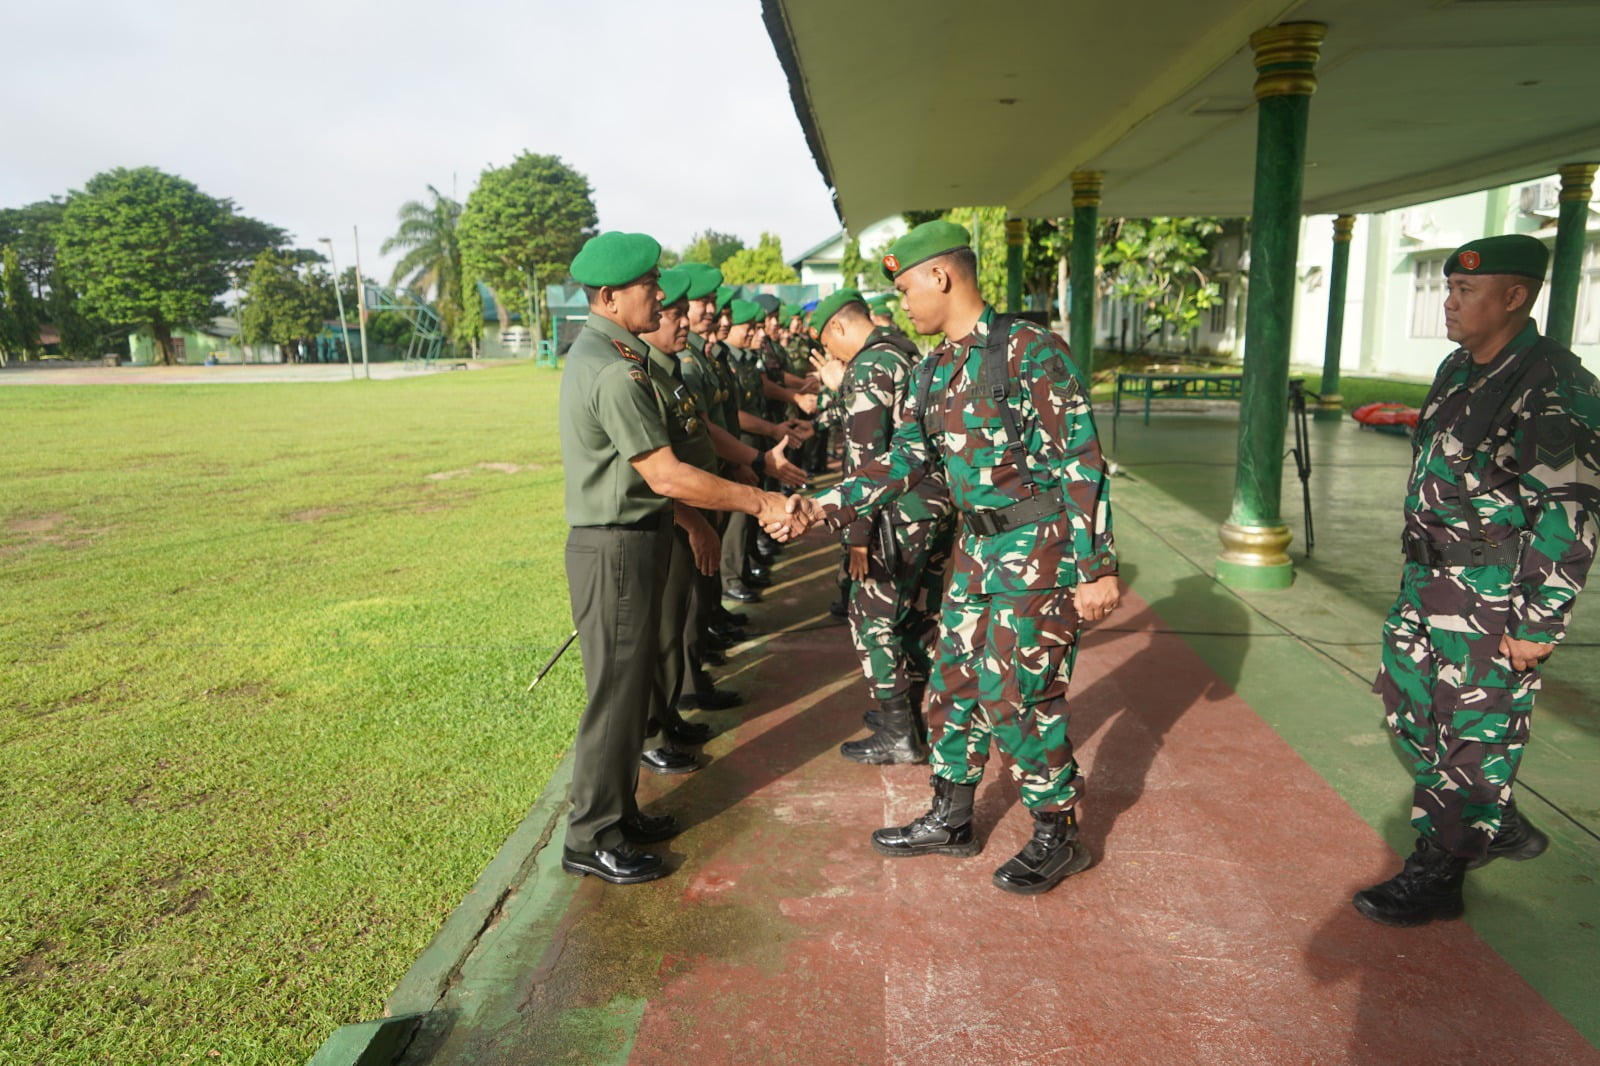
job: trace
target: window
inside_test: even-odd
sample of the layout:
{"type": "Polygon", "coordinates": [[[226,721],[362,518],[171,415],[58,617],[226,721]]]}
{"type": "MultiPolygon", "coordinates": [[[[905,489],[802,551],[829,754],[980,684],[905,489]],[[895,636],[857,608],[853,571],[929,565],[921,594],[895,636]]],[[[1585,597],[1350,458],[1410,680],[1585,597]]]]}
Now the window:
{"type": "Polygon", "coordinates": [[[1414,284],[1410,336],[1417,338],[1444,338],[1446,334],[1443,315],[1443,303],[1446,297],[1446,280],[1441,272],[1449,255],[1435,255],[1417,258],[1414,264],[1414,284]]]}
{"type": "Polygon", "coordinates": [[[171,341],[175,362],[182,363],[187,360],[186,338],[179,336],[172,336],[171,341]]]}

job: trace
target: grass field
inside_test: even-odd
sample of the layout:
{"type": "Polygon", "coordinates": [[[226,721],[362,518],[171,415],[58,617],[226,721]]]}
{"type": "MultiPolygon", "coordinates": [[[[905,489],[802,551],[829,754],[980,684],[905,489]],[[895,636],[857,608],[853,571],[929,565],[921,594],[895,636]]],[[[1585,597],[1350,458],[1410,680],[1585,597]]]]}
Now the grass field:
{"type": "Polygon", "coordinates": [[[571,627],[561,560],[564,534],[553,373],[524,366],[379,383],[0,389],[6,456],[0,500],[0,1023],[0,1063],[299,1062],[338,1024],[378,1015],[382,1001],[535,798],[570,738],[580,704],[581,676],[574,654],[530,697],[525,684],[571,627]]]}

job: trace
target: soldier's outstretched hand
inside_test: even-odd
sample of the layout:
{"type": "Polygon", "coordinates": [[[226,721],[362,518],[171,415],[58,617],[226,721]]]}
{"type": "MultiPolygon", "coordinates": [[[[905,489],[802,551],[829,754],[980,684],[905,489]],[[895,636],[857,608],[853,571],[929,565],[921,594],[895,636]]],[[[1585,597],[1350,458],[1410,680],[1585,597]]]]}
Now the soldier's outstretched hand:
{"type": "Polygon", "coordinates": [[[1096,622],[1108,616],[1120,604],[1120,588],[1118,576],[1114,574],[1093,581],[1079,584],[1074,588],[1074,601],[1082,622],[1096,622]]]}
{"type": "Polygon", "coordinates": [[[823,356],[814,356],[811,361],[817,376],[823,385],[832,391],[837,391],[842,383],[846,369],[846,364],[823,356]]]}
{"type": "Polygon", "coordinates": [[[788,459],[784,449],[791,441],[787,437],[765,453],[764,467],[785,484],[796,487],[805,486],[808,476],[803,468],[799,467],[788,459]]]}

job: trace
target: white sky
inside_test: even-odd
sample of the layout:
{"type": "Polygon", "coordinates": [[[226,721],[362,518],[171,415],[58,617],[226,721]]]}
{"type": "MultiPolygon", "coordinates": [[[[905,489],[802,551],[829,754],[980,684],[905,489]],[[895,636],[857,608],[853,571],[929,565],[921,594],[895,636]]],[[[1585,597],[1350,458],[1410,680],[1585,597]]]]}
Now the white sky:
{"type": "Polygon", "coordinates": [[[297,246],[321,249],[317,237],[333,237],[340,268],[352,265],[352,225],[360,225],[364,272],[387,280],[390,263],[377,254],[403,200],[423,198],[428,184],[464,200],[483,168],[507,164],[522,150],[558,155],[589,178],[603,229],[644,230],[675,249],[706,227],[736,234],[752,245],[763,228],[780,235],[786,255],[798,254],[838,230],[827,191],[806,146],[756,0],[688,0],[682,3],[575,0],[434,0],[5,0],[0,3],[0,97],[9,101],[0,158],[0,207],[14,207],[79,188],[101,169],[150,165],[188,179],[212,196],[233,199],[244,213],[289,230],[297,246]],[[740,131],[742,154],[709,178],[687,152],[716,123],[740,131]]]}

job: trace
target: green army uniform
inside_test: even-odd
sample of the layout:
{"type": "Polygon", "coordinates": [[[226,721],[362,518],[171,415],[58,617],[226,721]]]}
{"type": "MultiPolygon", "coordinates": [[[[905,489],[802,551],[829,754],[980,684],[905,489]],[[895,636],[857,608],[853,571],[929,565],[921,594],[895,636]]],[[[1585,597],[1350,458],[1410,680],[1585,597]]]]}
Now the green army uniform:
{"type": "MultiPolygon", "coordinates": [[[[686,531],[674,526],[669,562],[662,576],[663,589],[657,650],[656,684],[652,690],[648,734],[664,733],[663,742],[688,726],[677,709],[690,663],[698,664],[699,631],[691,622],[691,595],[698,574],[686,531]],[[692,642],[693,647],[686,657],[685,647],[692,642]]],[[[651,345],[647,348],[650,379],[665,413],[669,441],[676,457],[686,464],[716,474],[718,462],[713,443],[705,424],[705,416],[694,394],[683,379],[676,359],[651,345]]],[[[653,741],[645,740],[646,748],[656,746],[653,741]]]]}
{"type": "MultiPolygon", "coordinates": [[[[756,537],[757,525],[749,515],[735,513],[730,516],[721,544],[720,570],[724,591],[743,590],[746,563],[756,537]]],[[[733,376],[734,399],[737,409],[764,419],[765,397],[761,388],[762,368],[759,353],[753,349],[739,348],[723,342],[719,346],[727,352],[727,364],[733,376]]],[[[760,313],[760,306],[754,302],[735,299],[730,302],[736,325],[751,321],[760,313]]],[[[763,452],[765,440],[753,434],[740,432],[740,441],[763,452]]]]}
{"type": "MultiPolygon", "coordinates": [[[[1085,386],[1074,373],[1065,341],[1020,319],[998,318],[987,305],[966,337],[946,338],[918,367],[910,417],[898,426],[888,453],[816,498],[827,520],[837,528],[875,514],[907,493],[928,470],[941,467],[963,523],[941,615],[941,632],[929,694],[934,798],[930,810],[906,826],[880,828],[872,836],[874,849],[893,857],[933,853],[972,855],[982,847],[972,831],[973,799],[992,745],[998,745],[1035,825],[1029,845],[993,873],[1001,890],[1028,894],[1046,891],[1093,861],[1079,841],[1075,809],[1084,785],[1068,739],[1067,693],[1080,624],[1074,587],[1117,575],[1107,475],[1085,386]]],[[[970,233],[951,222],[922,223],[892,245],[881,261],[886,278],[940,257],[971,257],[970,233]]]]}
{"type": "Polygon", "coordinates": [[[1598,428],[1600,405],[1595,379],[1570,352],[1541,337],[1532,322],[1489,364],[1478,364],[1462,349],[1443,362],[1413,437],[1413,462],[1405,505],[1404,564],[1400,594],[1385,624],[1383,665],[1375,688],[1384,698],[1387,723],[1411,758],[1416,775],[1412,822],[1451,854],[1479,861],[1498,831],[1528,732],[1541,669],[1516,672],[1498,648],[1501,635],[1543,643],[1558,643],[1595,553],[1596,522],[1600,515],[1598,428]],[[1489,407],[1488,434],[1481,441],[1461,440],[1476,413],[1481,420],[1489,407]]]}
{"type": "MultiPolygon", "coordinates": [[[[1527,859],[1542,853],[1549,839],[1516,810],[1513,787],[1530,726],[1543,663],[1518,671],[1500,648],[1501,637],[1546,644],[1559,644],[1594,557],[1600,509],[1600,385],[1571,352],[1539,334],[1530,320],[1502,351],[1481,364],[1463,347],[1444,359],[1419,415],[1405,505],[1401,589],[1384,625],[1381,668],[1373,689],[1383,698],[1386,724],[1398,740],[1413,770],[1412,822],[1421,836],[1397,878],[1355,894],[1355,907],[1377,921],[1401,926],[1461,915],[1464,871],[1500,857],[1527,859]]],[[[1542,280],[1548,253],[1532,236],[1507,236],[1468,242],[1446,261],[1445,274],[1493,274],[1542,280]]]]}
{"type": "Polygon", "coordinates": [[[1084,786],[1067,737],[1066,690],[1075,658],[1078,623],[1073,586],[1116,573],[1107,478],[1086,393],[1073,373],[1063,341],[1021,320],[1012,320],[1007,351],[1011,380],[1020,383],[1014,406],[1027,466],[1037,491],[1027,486],[997,403],[982,387],[980,366],[994,312],[987,307],[970,335],[938,346],[918,372],[932,374],[926,390],[931,406],[897,428],[889,453],[818,497],[833,524],[844,526],[902,498],[930,468],[942,467],[954,505],[966,517],[942,611],[940,644],[930,687],[930,724],[937,732],[931,762],[936,776],[964,786],[980,781],[993,739],[1008,759],[1025,805],[1034,810],[1064,810],[1074,806],[1084,786]],[[1022,518],[1011,528],[983,533],[995,512],[1007,511],[1022,518]]]}
{"type": "Polygon", "coordinates": [[[571,528],[564,553],[571,605],[584,667],[587,698],[573,745],[572,804],[565,845],[575,853],[614,849],[625,842],[623,819],[638,814],[634,793],[654,679],[662,587],[660,577],[668,563],[672,546],[670,503],[650,489],[629,460],[671,444],[662,405],[650,382],[645,343],[607,319],[592,313],[567,354],[559,401],[567,521],[571,528]]]}
{"type": "MultiPolygon", "coordinates": [[[[883,710],[873,721],[874,736],[840,746],[843,756],[865,763],[920,762],[927,758],[926,738],[918,718],[920,689],[930,676],[944,586],[955,533],[956,517],[941,471],[931,470],[892,505],[879,510],[874,521],[859,517],[840,532],[844,547],[867,549],[867,576],[851,584],[847,614],[864,674],[883,710]]],[[[897,426],[911,402],[913,360],[921,361],[921,353],[908,341],[896,339],[876,328],[849,364],[831,413],[838,415],[844,439],[843,475],[846,479],[887,454],[897,426]]],[[[824,325],[834,308],[826,303],[818,309],[824,325]]]]}

